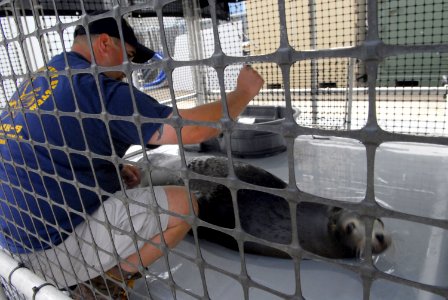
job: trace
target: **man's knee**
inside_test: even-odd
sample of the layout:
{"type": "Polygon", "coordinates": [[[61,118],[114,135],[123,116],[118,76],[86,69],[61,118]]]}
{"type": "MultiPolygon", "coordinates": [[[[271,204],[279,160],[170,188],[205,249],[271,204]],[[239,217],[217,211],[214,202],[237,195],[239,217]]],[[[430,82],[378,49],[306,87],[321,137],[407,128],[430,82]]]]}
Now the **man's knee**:
{"type": "Polygon", "coordinates": [[[198,204],[196,197],[192,193],[190,198],[188,195],[188,192],[186,188],[181,186],[170,186],[165,188],[166,193],[168,201],[169,211],[180,215],[185,216],[197,215],[199,211],[198,204]]]}

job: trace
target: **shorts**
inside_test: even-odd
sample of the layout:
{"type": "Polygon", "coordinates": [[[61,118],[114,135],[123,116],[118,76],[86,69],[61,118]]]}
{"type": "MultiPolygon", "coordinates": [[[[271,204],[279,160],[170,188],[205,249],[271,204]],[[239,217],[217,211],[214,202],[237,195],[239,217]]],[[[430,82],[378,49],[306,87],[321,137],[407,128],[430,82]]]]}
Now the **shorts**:
{"type": "MultiPolygon", "coordinates": [[[[112,197],[103,202],[97,211],[87,217],[87,221],[79,224],[71,235],[60,244],[53,248],[43,251],[27,254],[22,254],[19,259],[39,275],[43,276],[47,280],[61,288],[74,285],[95,277],[117,265],[122,260],[135,253],[144,245],[146,241],[166,230],[168,224],[169,214],[158,214],[154,204],[153,195],[150,188],[136,188],[117,193],[112,197]]],[[[159,207],[168,210],[168,201],[163,187],[154,187],[154,192],[159,207]]]]}

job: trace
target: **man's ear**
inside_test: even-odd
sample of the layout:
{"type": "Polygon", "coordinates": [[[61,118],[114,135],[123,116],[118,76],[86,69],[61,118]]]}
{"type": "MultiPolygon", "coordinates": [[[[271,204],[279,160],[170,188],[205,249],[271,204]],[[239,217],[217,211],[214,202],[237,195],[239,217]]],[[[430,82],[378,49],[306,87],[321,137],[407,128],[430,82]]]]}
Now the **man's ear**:
{"type": "Polygon", "coordinates": [[[93,43],[97,52],[97,60],[99,55],[101,58],[107,55],[109,50],[110,44],[112,41],[109,35],[103,33],[101,34],[100,34],[94,39],[93,43]]]}

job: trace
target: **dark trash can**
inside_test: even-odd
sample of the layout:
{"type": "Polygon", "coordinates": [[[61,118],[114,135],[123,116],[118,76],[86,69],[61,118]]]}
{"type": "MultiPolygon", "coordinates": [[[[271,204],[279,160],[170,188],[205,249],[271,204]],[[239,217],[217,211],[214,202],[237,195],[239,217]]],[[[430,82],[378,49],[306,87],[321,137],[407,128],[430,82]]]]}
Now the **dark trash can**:
{"type": "MultiPolygon", "coordinates": [[[[231,151],[233,156],[238,157],[260,157],[271,156],[286,150],[286,143],[282,135],[268,131],[254,130],[234,130],[231,135],[231,151]]],[[[278,106],[248,106],[239,117],[238,122],[262,125],[271,125],[280,124],[284,120],[287,108],[278,106]]],[[[196,145],[189,145],[185,146],[185,151],[208,152],[217,152],[226,153],[227,147],[224,136],[222,135],[217,137],[196,145]]],[[[297,119],[299,112],[298,108],[294,108],[294,119],[297,119]]]]}

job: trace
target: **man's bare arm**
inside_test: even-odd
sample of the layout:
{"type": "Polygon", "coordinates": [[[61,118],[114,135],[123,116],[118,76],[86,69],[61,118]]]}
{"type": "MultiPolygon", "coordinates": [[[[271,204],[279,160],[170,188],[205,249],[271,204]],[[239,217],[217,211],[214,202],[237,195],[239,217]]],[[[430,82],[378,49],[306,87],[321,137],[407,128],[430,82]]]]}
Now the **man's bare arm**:
{"type": "MultiPolygon", "coordinates": [[[[226,95],[229,115],[233,120],[241,113],[248,104],[259,92],[264,83],[264,81],[258,73],[249,66],[245,66],[241,71],[237,80],[237,85],[234,91],[230,92],[226,95]]],[[[222,105],[221,101],[217,101],[188,109],[180,109],[179,113],[182,118],[188,120],[211,122],[217,122],[222,118],[223,114],[222,105]]],[[[219,129],[205,126],[188,125],[183,127],[181,133],[183,144],[190,144],[199,143],[211,138],[219,134],[219,129]]],[[[156,132],[147,143],[156,145],[169,144],[177,144],[178,142],[175,130],[169,125],[166,124],[161,127],[160,131],[156,132]]]]}

